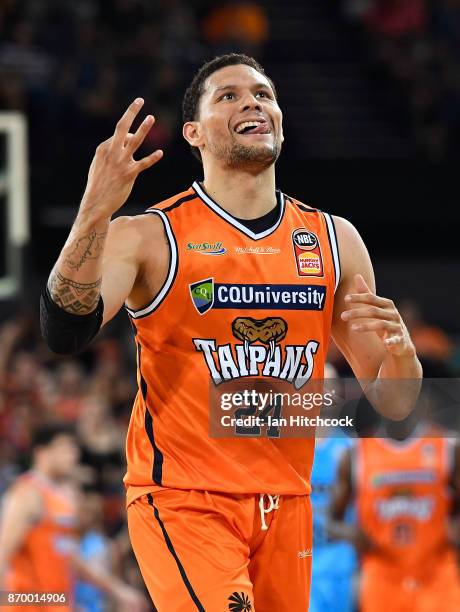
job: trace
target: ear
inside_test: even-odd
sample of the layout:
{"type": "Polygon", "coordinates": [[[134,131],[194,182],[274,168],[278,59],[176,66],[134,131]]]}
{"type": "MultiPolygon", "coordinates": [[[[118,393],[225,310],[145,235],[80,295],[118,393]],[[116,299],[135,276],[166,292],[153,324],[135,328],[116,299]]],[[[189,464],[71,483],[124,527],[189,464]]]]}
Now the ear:
{"type": "Polygon", "coordinates": [[[183,136],[190,145],[194,147],[199,147],[203,144],[203,140],[201,132],[201,127],[199,121],[193,121],[187,122],[183,125],[183,136]]]}

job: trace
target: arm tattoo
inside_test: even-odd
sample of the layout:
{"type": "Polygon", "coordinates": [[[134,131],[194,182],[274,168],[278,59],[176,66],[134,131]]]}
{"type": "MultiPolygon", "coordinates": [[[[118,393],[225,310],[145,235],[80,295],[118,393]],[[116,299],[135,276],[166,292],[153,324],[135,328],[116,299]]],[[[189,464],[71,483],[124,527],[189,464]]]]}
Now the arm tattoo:
{"type": "Polygon", "coordinates": [[[51,296],[54,302],[63,309],[70,313],[82,315],[92,312],[96,307],[99,301],[100,294],[100,290],[102,279],[99,279],[95,282],[87,284],[82,283],[78,283],[61,275],[56,269],[50,276],[48,285],[51,296]]]}
{"type": "Polygon", "coordinates": [[[87,260],[98,259],[101,255],[103,251],[105,239],[107,235],[107,232],[97,233],[94,229],[91,233],[78,239],[73,249],[66,257],[63,263],[67,265],[70,268],[78,271],[87,260]]]}

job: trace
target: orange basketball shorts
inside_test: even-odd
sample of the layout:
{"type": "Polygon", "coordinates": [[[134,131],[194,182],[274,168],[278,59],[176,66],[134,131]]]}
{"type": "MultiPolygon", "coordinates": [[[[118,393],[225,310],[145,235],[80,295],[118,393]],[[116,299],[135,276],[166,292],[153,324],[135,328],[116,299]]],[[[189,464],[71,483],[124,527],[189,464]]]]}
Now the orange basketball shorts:
{"type": "Polygon", "coordinates": [[[210,612],[306,612],[308,608],[311,568],[312,540],[312,516],[309,496],[230,495],[200,491],[164,489],[137,498],[128,508],[128,524],[131,541],[141,572],[155,607],[160,612],[186,612],[196,610],[210,612]]]}

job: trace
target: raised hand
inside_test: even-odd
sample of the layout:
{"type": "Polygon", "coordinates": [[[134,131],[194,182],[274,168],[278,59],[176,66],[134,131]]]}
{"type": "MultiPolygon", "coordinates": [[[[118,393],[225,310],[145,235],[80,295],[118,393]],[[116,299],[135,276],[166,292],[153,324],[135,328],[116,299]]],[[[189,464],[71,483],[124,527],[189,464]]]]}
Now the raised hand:
{"type": "MultiPolygon", "coordinates": [[[[75,222],[48,281],[48,288],[52,299],[58,306],[72,314],[84,315],[95,311],[100,299],[103,269],[103,259],[112,215],[125,203],[139,174],[160,160],[164,152],[158,150],[139,160],[133,158],[154,123],[154,117],[148,114],[135,133],[129,131],[144,102],[140,97],[132,102],[118,122],[113,136],[98,146],[90,167],[86,187],[75,222]]],[[[136,246],[139,242],[139,236],[127,231],[122,239],[113,239],[113,244],[123,243],[126,249],[121,262],[116,260],[115,253],[111,255],[112,265],[124,266],[123,283],[117,283],[127,293],[114,298],[107,292],[106,297],[106,305],[109,311],[112,302],[116,302],[119,307],[131,289],[137,274],[138,264],[135,256],[136,246]],[[127,260],[131,263],[126,270],[127,260]]],[[[127,227],[120,224],[116,227],[127,227]]]]}
{"type": "Polygon", "coordinates": [[[355,280],[356,293],[345,296],[345,303],[351,308],[340,313],[342,320],[351,322],[351,330],[358,333],[367,332],[375,332],[381,340],[387,351],[397,355],[415,355],[415,349],[407,329],[395,305],[392,300],[378,296],[369,289],[362,275],[356,274],[355,280]]]}
{"type": "Polygon", "coordinates": [[[126,201],[130,194],[137,176],[143,171],[149,168],[159,161],[163,155],[162,150],[157,150],[140,160],[135,160],[133,156],[142,144],[145,138],[155,121],[153,115],[147,115],[135,133],[130,133],[130,129],[144,102],[143,98],[138,98],[132,102],[118,122],[113,135],[98,146],[89,170],[88,179],[80,210],[88,211],[102,219],[110,218],[126,201]]]}

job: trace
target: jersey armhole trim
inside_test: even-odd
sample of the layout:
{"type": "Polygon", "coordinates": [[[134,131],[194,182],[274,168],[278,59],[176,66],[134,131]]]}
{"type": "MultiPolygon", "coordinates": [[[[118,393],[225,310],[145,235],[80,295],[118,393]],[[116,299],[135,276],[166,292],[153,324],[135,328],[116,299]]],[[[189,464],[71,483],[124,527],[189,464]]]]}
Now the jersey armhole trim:
{"type": "Polygon", "coordinates": [[[154,214],[160,216],[164,226],[170,253],[169,268],[168,274],[160,290],[150,303],[138,310],[129,309],[125,304],[125,308],[129,315],[134,319],[142,318],[152,313],[163,301],[172,287],[177,274],[178,264],[178,250],[176,240],[169,220],[164,212],[158,209],[149,209],[144,213],[149,214],[154,214]]]}
{"type": "Polygon", "coordinates": [[[334,293],[336,292],[340,281],[341,273],[340,258],[336,233],[335,226],[332,218],[330,214],[323,212],[324,217],[326,221],[327,230],[330,247],[333,260],[335,275],[335,286],[334,293]]]}

